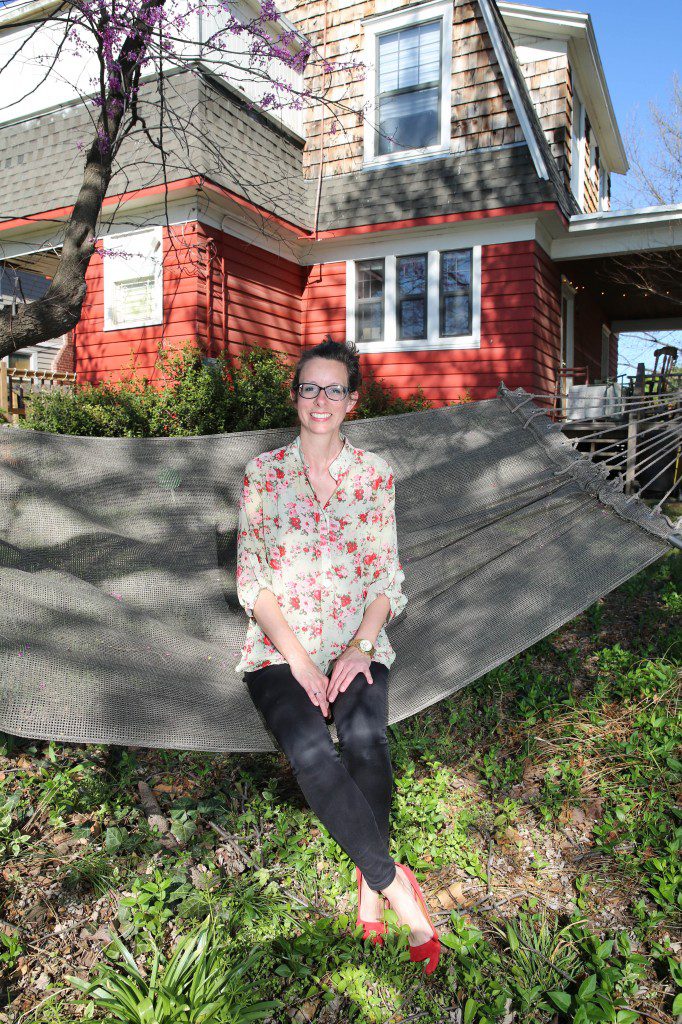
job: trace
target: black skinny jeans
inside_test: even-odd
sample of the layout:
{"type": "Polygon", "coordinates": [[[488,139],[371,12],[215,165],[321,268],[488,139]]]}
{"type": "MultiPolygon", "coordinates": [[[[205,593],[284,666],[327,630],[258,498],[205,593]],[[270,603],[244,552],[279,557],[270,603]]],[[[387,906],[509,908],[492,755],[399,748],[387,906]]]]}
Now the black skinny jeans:
{"type": "Polygon", "coordinates": [[[293,675],[288,664],[276,664],[245,672],[244,677],[252,699],[261,712],[289,762],[308,804],[336,841],[360,869],[370,888],[378,892],[392,883],[396,873],[395,862],[388,852],[389,820],[393,779],[387,736],[388,666],[373,660],[369,668],[374,683],[369,684],[364,674],[358,673],[330,706],[339,741],[339,752],[334,746],[325,717],[293,675]]]}

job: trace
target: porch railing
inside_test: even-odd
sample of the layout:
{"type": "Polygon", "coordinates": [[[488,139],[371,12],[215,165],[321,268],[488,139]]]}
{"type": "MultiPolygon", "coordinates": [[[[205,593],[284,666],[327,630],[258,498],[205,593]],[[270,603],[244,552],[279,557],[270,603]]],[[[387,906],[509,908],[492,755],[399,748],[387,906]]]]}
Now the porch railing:
{"type": "Polygon", "coordinates": [[[52,390],[56,387],[69,387],[76,383],[76,373],[69,372],[36,371],[18,367],[10,367],[0,362],[0,415],[11,423],[16,423],[26,415],[27,403],[32,395],[41,392],[45,389],[52,390]]]}

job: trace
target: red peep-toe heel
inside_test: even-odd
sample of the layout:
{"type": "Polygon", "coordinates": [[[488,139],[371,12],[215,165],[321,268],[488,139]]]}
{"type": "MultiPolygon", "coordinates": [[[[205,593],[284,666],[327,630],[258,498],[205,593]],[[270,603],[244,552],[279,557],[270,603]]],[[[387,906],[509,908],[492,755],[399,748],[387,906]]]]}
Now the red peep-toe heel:
{"type": "MultiPolygon", "coordinates": [[[[416,946],[410,945],[410,961],[415,962],[426,961],[424,970],[426,975],[433,973],[438,965],[441,949],[440,940],[431,920],[422,892],[410,868],[405,865],[396,863],[396,868],[401,868],[412,888],[420,904],[432,930],[432,937],[424,942],[416,946]]],[[[390,901],[387,902],[390,909],[390,901]]]]}
{"type": "Polygon", "coordinates": [[[364,929],[362,937],[363,941],[370,938],[375,945],[384,945],[384,941],[383,936],[386,932],[387,928],[385,921],[365,921],[360,916],[362,876],[360,869],[356,867],[356,874],[358,893],[358,913],[356,921],[356,926],[362,924],[364,929]]]}

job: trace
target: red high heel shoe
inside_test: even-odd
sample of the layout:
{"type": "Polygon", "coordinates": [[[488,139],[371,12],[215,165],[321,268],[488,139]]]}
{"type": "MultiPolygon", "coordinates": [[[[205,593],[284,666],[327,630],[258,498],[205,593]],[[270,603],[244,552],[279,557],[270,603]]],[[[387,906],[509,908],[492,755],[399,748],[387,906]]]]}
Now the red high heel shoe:
{"type": "Polygon", "coordinates": [[[365,921],[360,916],[362,874],[356,865],[356,875],[358,891],[358,913],[356,921],[356,926],[362,924],[364,929],[362,937],[363,941],[370,938],[374,944],[384,946],[384,941],[383,936],[386,932],[387,928],[385,921],[365,921]]]}
{"type": "MultiPolygon", "coordinates": [[[[426,961],[425,968],[425,975],[433,973],[438,965],[441,947],[438,935],[434,928],[421,890],[410,868],[405,865],[396,863],[396,868],[402,868],[403,872],[410,884],[416,897],[419,901],[428,922],[432,930],[432,937],[424,942],[416,946],[410,945],[410,961],[415,962],[426,961]]],[[[390,909],[390,901],[387,901],[390,909]]]]}

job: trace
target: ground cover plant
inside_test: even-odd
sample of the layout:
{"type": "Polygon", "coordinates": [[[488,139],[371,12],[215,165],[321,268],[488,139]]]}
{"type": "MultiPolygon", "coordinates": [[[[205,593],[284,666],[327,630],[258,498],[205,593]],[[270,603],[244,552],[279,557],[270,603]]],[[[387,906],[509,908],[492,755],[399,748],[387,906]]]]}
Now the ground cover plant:
{"type": "Polygon", "coordinates": [[[438,971],[425,982],[420,966],[409,962],[407,938],[393,919],[385,949],[363,946],[354,925],[356,908],[352,865],[306,806],[283,754],[220,755],[0,738],[0,1020],[9,1024],[67,1024],[84,1019],[138,1022],[382,1022],[507,1022],[673,1022],[682,1012],[679,782],[682,556],[672,552],[563,627],[463,691],[389,730],[395,778],[391,853],[411,864],[423,886],[444,947],[438,971]]]}

